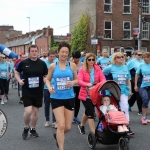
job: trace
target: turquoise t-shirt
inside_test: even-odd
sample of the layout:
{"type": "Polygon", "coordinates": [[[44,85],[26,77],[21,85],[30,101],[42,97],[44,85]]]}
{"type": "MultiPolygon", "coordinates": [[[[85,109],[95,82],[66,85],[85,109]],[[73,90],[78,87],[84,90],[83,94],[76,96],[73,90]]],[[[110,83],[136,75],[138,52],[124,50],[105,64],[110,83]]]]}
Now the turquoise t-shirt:
{"type": "Polygon", "coordinates": [[[94,82],[94,68],[92,68],[90,72],[90,83],[94,84],[95,80],[94,82]]]}
{"type": "Polygon", "coordinates": [[[110,63],[110,59],[108,58],[101,57],[103,58],[99,59],[98,58],[97,64],[100,65],[101,65],[102,71],[106,66],[107,68],[109,61],[110,63]]]}
{"type": "MultiPolygon", "coordinates": [[[[47,60],[43,61],[46,63],[47,68],[49,68],[49,66],[53,63],[55,62],[50,62],[47,60]]],[[[45,83],[44,85],[44,89],[48,89],[45,83]]],[[[51,84],[52,85],[54,81],[53,82],[53,78],[52,77],[51,84]]]]}
{"type": "Polygon", "coordinates": [[[126,85],[126,82],[129,78],[130,80],[130,74],[128,69],[126,65],[123,65],[119,66],[115,64],[112,64],[110,65],[105,68],[104,69],[103,71],[104,75],[108,75],[112,74],[113,80],[117,82],[119,85],[121,89],[121,94],[124,94],[129,95],[129,91],[130,87],[126,85]]]}
{"type": "Polygon", "coordinates": [[[97,61],[103,57],[101,56],[96,56],[96,59],[97,61]]]}
{"type": "Polygon", "coordinates": [[[140,65],[137,69],[136,74],[140,74],[141,73],[143,77],[142,80],[142,84],[141,85],[142,89],[144,87],[150,86],[150,64],[142,63],[144,64],[140,64],[140,65]]]}
{"type": "Polygon", "coordinates": [[[0,78],[3,79],[7,79],[7,63],[5,61],[4,63],[0,63],[0,78]]]}

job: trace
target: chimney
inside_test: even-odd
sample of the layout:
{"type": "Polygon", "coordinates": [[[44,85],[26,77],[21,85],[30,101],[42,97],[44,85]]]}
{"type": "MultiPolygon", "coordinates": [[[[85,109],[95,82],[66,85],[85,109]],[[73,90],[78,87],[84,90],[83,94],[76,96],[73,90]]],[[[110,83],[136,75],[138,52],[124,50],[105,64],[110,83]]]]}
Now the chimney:
{"type": "Polygon", "coordinates": [[[32,38],[35,34],[35,32],[33,31],[31,32],[30,33],[30,34],[32,38]]]}
{"type": "Polygon", "coordinates": [[[42,33],[42,30],[36,30],[36,35],[38,35],[42,33]]]}
{"type": "Polygon", "coordinates": [[[42,31],[43,35],[47,34],[46,33],[46,28],[43,28],[42,31]]]}
{"type": "Polygon", "coordinates": [[[21,37],[21,35],[19,35],[18,34],[17,39],[20,39],[21,37]]]}
{"type": "Polygon", "coordinates": [[[26,33],[25,36],[27,39],[29,37],[29,33],[26,33]]]}

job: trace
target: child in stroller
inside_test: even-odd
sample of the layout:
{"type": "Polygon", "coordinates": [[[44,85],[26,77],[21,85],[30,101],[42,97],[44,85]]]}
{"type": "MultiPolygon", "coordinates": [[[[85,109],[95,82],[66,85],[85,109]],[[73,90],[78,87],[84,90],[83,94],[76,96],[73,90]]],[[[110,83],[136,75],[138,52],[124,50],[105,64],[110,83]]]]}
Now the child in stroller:
{"type": "Polygon", "coordinates": [[[101,101],[102,105],[101,104],[100,109],[105,116],[106,123],[107,122],[117,124],[118,130],[118,132],[127,132],[129,131],[127,127],[127,126],[129,123],[125,116],[125,114],[123,112],[119,111],[118,110],[115,106],[111,104],[111,98],[108,96],[103,96],[101,101]]]}

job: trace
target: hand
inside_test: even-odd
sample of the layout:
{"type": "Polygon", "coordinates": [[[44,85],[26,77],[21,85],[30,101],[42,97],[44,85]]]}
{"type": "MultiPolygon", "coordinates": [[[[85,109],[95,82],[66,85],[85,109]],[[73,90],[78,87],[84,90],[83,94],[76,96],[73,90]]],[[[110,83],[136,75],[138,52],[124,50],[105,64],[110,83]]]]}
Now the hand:
{"type": "Polygon", "coordinates": [[[43,78],[44,83],[46,83],[46,77],[44,75],[43,78]]]}
{"type": "Polygon", "coordinates": [[[55,94],[54,88],[52,87],[50,87],[49,90],[50,94],[55,94]]]}
{"type": "Polygon", "coordinates": [[[137,93],[138,91],[138,87],[136,86],[134,86],[134,89],[137,93]]]}
{"type": "Polygon", "coordinates": [[[19,81],[20,86],[23,86],[24,84],[24,79],[23,79],[19,81]]]}
{"type": "Polygon", "coordinates": [[[93,84],[92,83],[88,83],[87,86],[88,88],[89,86],[89,88],[93,86],[93,84]]]}
{"type": "Polygon", "coordinates": [[[73,86],[74,85],[72,81],[68,81],[66,84],[67,87],[69,88],[73,86]]]}

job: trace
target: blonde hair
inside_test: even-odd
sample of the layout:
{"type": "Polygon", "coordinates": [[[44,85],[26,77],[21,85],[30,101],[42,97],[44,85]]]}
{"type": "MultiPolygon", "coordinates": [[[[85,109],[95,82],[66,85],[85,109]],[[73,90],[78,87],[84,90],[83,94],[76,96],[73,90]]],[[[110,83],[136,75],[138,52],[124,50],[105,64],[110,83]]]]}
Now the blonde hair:
{"type": "MultiPolygon", "coordinates": [[[[111,62],[112,64],[116,64],[115,60],[117,55],[120,55],[124,57],[123,53],[121,52],[116,52],[115,54],[114,52],[111,62]]],[[[125,58],[122,59],[124,59],[123,64],[125,64],[125,58]]]]}
{"type": "Polygon", "coordinates": [[[136,54],[137,56],[138,52],[144,53],[140,50],[136,50],[134,53],[135,56],[136,54]]]}
{"type": "Polygon", "coordinates": [[[150,57],[150,52],[145,52],[145,54],[144,52],[142,56],[145,57],[150,57]]]}
{"type": "Polygon", "coordinates": [[[84,60],[83,66],[85,71],[89,71],[88,64],[87,63],[87,59],[90,57],[94,57],[95,61],[94,64],[96,64],[96,56],[92,53],[87,53],[84,60]]]}
{"type": "Polygon", "coordinates": [[[107,51],[107,57],[109,57],[108,52],[108,50],[107,49],[103,49],[102,51],[102,56],[103,54],[103,52],[106,51],[107,51]]]}

